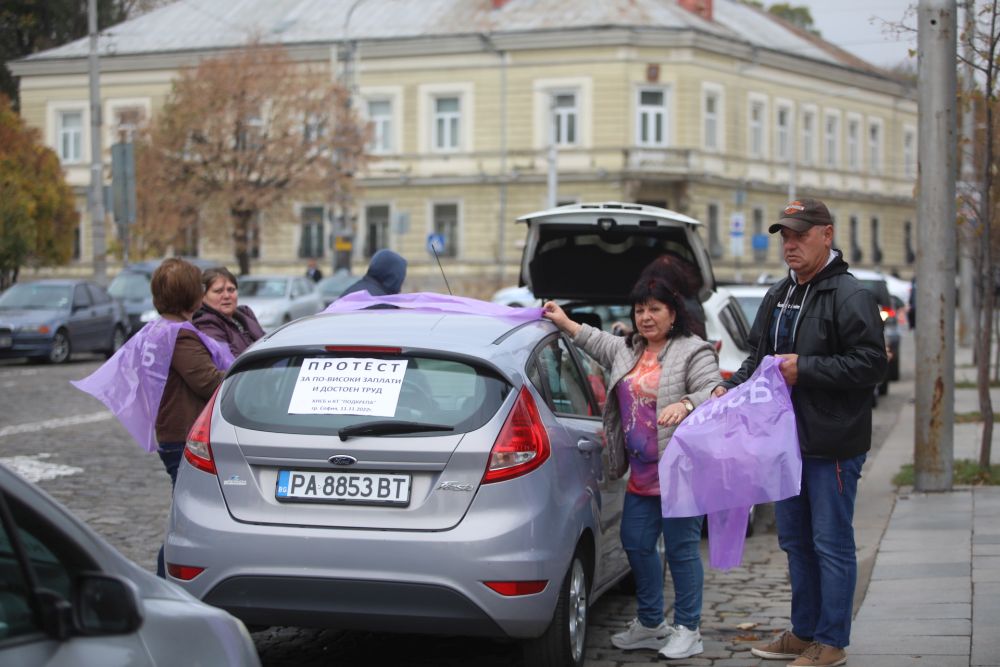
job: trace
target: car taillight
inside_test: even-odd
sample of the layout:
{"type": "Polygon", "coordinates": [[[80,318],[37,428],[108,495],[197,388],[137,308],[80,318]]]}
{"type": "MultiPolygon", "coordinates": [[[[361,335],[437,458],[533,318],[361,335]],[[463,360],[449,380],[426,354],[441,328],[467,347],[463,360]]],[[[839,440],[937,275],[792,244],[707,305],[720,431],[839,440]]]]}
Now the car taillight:
{"type": "Polygon", "coordinates": [[[517,596],[541,593],[547,587],[547,580],[533,580],[531,581],[484,581],[483,583],[492,590],[504,596],[517,596]]]}
{"type": "Polygon", "coordinates": [[[550,446],[548,437],[534,401],[527,387],[522,387],[513,407],[504,424],[491,451],[488,466],[483,479],[483,484],[511,479],[525,474],[541,466],[550,454],[550,446]]]}
{"type": "Polygon", "coordinates": [[[215,475],[217,471],[212,454],[210,443],[211,417],[219,388],[217,388],[190,430],[187,439],[184,454],[185,459],[194,467],[205,472],[215,475]]]}
{"type": "Polygon", "coordinates": [[[880,312],[882,320],[885,321],[892,318],[896,318],[896,311],[891,308],[880,308],[880,312]]]}
{"type": "Polygon", "coordinates": [[[720,369],[720,374],[723,380],[729,380],[733,375],[733,371],[721,370],[720,369]]]}
{"type": "Polygon", "coordinates": [[[185,581],[190,581],[204,571],[203,567],[181,565],[170,563],[168,563],[166,567],[167,571],[171,577],[185,581]]]}

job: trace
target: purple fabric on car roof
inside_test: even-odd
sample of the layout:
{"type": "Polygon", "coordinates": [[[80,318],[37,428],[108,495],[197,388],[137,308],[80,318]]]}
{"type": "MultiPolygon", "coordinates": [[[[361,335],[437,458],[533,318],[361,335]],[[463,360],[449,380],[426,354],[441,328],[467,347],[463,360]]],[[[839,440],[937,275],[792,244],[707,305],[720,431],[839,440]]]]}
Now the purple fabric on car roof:
{"type": "Polygon", "coordinates": [[[147,324],[107,361],[92,374],[81,380],[70,382],[76,387],[100,400],[115,416],[143,449],[151,453],[158,449],[155,433],[155,423],[171,362],[176,338],[182,328],[195,332],[208,350],[216,367],[225,371],[233,362],[233,356],[228,347],[201,333],[189,322],[172,322],[161,319],[147,324]]]}
{"type": "MultiPolygon", "coordinates": [[[[537,307],[529,308],[511,307],[470,298],[429,292],[373,296],[366,291],[349,294],[335,301],[322,312],[327,313],[339,313],[363,310],[381,305],[388,305],[416,312],[431,313],[456,313],[496,317],[516,322],[526,322],[542,319],[542,309],[537,307]]],[[[382,309],[391,313],[393,309],[382,309]]],[[[371,312],[379,312],[379,308],[371,312]]]]}

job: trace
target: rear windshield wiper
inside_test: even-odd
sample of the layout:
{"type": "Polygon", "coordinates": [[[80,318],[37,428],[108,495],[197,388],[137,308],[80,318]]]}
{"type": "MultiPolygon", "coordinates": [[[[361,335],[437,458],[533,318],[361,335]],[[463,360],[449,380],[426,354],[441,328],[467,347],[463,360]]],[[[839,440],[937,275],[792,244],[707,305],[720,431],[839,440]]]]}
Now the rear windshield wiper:
{"type": "Polygon", "coordinates": [[[338,434],[342,442],[351,436],[364,435],[400,434],[437,431],[453,431],[454,427],[449,425],[402,421],[386,421],[373,421],[347,426],[339,429],[338,434]]]}

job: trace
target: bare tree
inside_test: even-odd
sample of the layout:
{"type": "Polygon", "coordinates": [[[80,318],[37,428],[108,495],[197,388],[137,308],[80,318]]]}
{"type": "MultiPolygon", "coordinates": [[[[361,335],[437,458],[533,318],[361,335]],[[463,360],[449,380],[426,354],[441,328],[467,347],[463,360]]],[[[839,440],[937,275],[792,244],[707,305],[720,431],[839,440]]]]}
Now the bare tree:
{"type": "Polygon", "coordinates": [[[142,187],[138,197],[148,203],[177,195],[171,216],[177,230],[197,216],[200,231],[231,238],[241,273],[248,273],[252,235],[260,213],[295,196],[315,192],[352,192],[355,173],[365,165],[366,131],[347,102],[345,89],[333,81],[327,68],[314,68],[291,60],[283,48],[252,43],[244,48],[203,62],[176,81],[169,100],[151,124],[148,139],[149,161],[159,170],[150,187],[142,187]],[[214,207],[227,211],[225,216],[204,215],[205,211],[214,207]]]}

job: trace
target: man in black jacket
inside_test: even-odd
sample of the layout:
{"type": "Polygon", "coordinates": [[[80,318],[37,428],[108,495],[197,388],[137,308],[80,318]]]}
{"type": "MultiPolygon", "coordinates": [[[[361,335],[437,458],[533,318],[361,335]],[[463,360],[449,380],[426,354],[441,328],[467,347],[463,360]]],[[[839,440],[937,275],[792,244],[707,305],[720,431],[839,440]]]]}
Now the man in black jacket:
{"type": "Polygon", "coordinates": [[[852,521],[858,478],[871,443],[873,388],[881,382],[887,369],[882,320],[874,298],[849,272],[840,252],[832,249],[833,220],[823,201],[804,199],[789,203],[780,219],[768,229],[772,234],[780,231],[785,262],[790,268],[789,276],[768,291],[756,316],[750,335],[751,353],[738,372],[714,391],[717,396],[750,378],[763,356],[773,354],[782,359],[781,372],[791,390],[803,463],[800,495],[775,503],[779,545],[787,553],[792,590],[791,613],[792,627],[764,646],[751,648],[754,655],[767,659],[791,659],[794,666],[830,667],[846,663],[857,568],[852,521]]]}

